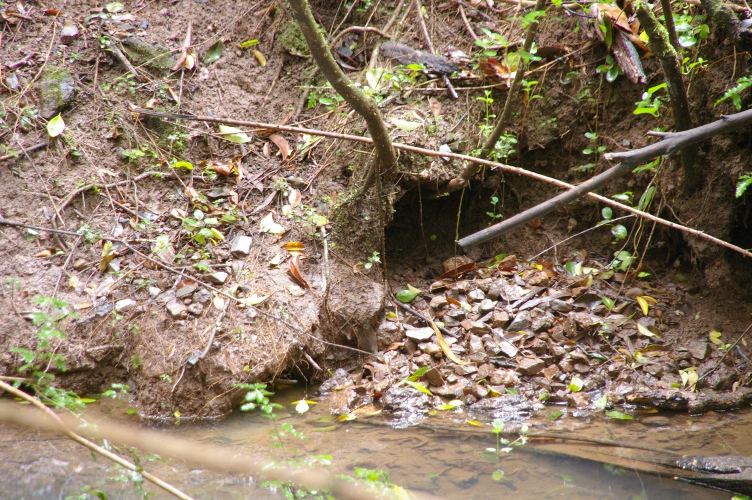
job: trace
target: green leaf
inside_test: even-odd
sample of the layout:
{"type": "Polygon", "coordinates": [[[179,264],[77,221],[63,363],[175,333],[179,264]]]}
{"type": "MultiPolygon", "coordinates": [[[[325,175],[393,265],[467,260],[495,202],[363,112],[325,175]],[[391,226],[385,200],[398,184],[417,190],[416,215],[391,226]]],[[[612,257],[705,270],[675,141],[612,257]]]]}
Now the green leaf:
{"type": "Polygon", "coordinates": [[[492,478],[496,481],[501,481],[504,477],[504,472],[501,470],[497,470],[492,473],[492,478]]]}
{"type": "Polygon", "coordinates": [[[607,411],[605,414],[611,419],[627,421],[633,420],[634,418],[630,415],[621,412],[616,410],[610,410],[612,411],[607,411]]]}
{"type": "Polygon", "coordinates": [[[50,137],[58,137],[63,132],[65,128],[65,124],[63,119],[60,114],[59,114],[48,121],[47,125],[47,132],[50,137]]]}
{"type": "Polygon", "coordinates": [[[577,376],[572,377],[572,378],[568,387],[571,391],[576,393],[577,392],[581,391],[583,386],[583,382],[581,378],[577,376]]]}
{"type": "Polygon", "coordinates": [[[638,206],[638,210],[645,211],[649,207],[654,195],[655,191],[655,186],[650,186],[642,195],[639,201],[638,206]]]}
{"type": "Polygon", "coordinates": [[[242,144],[249,142],[252,140],[248,135],[238,128],[220,124],[219,129],[224,139],[237,143],[242,144]]]}
{"type": "Polygon", "coordinates": [[[400,290],[395,296],[400,302],[404,303],[408,303],[412,301],[416,297],[420,291],[406,290],[400,290]]]}
{"type": "Polygon", "coordinates": [[[207,65],[212,63],[218,60],[221,56],[224,47],[224,43],[222,39],[219,39],[216,43],[211,46],[208,50],[203,61],[207,65]]]}
{"type": "Polygon", "coordinates": [[[744,174],[740,176],[739,180],[736,186],[735,197],[739,198],[743,196],[749,186],[752,185],[752,174],[744,174]]]}
{"type": "Polygon", "coordinates": [[[419,122],[412,122],[396,118],[392,118],[391,121],[396,127],[404,131],[413,131],[419,128],[423,124],[419,122]]]}
{"type": "Polygon", "coordinates": [[[548,417],[550,420],[555,421],[561,417],[564,413],[562,410],[558,410],[549,414],[548,417]]]}
{"type": "Polygon", "coordinates": [[[172,168],[178,169],[180,168],[185,169],[189,171],[191,171],[194,169],[193,164],[187,161],[176,161],[172,166],[172,168]]]}
{"type": "Polygon", "coordinates": [[[601,301],[609,310],[613,308],[614,306],[614,300],[611,299],[607,297],[602,297],[601,301]]]}
{"type": "Polygon", "coordinates": [[[619,224],[612,227],[611,230],[612,235],[615,237],[616,241],[620,241],[626,238],[628,234],[628,231],[626,227],[620,224],[619,224]]]}
{"type": "Polygon", "coordinates": [[[252,39],[250,40],[245,41],[239,44],[241,48],[246,48],[254,46],[258,44],[260,42],[256,39],[252,39]]]}
{"type": "Polygon", "coordinates": [[[431,391],[422,385],[416,382],[412,381],[408,379],[409,380],[405,380],[405,383],[410,386],[419,391],[430,396],[432,396],[433,395],[431,391]]]}
{"type": "Polygon", "coordinates": [[[609,207],[604,207],[601,212],[602,218],[606,220],[611,220],[613,216],[613,212],[611,208],[609,207]]]}
{"type": "Polygon", "coordinates": [[[600,410],[604,410],[607,406],[608,404],[608,400],[606,394],[604,394],[599,397],[595,399],[593,403],[596,409],[600,410]]]}

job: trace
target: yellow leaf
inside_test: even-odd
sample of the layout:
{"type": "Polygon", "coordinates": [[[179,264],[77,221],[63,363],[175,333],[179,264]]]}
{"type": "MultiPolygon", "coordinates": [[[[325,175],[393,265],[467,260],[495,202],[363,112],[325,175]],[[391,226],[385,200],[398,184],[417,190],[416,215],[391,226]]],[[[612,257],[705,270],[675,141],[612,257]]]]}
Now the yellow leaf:
{"type": "Polygon", "coordinates": [[[471,420],[469,419],[465,421],[467,424],[478,427],[483,427],[483,423],[476,420],[471,420]]]}
{"type": "Polygon", "coordinates": [[[642,311],[644,316],[648,316],[649,310],[649,305],[645,297],[641,296],[636,296],[635,299],[640,307],[642,311]]]}
{"type": "Polygon", "coordinates": [[[459,359],[451,350],[449,346],[444,339],[440,331],[436,325],[433,321],[429,319],[430,325],[434,331],[437,337],[437,340],[442,350],[447,357],[452,361],[459,365],[463,365],[468,363],[459,359]]]}
{"type": "Polygon", "coordinates": [[[409,284],[407,286],[409,291],[410,291],[416,294],[416,295],[422,292],[423,291],[409,284]]]}
{"type": "Polygon", "coordinates": [[[265,57],[261,52],[257,50],[253,50],[252,52],[262,67],[265,67],[267,62],[265,57]]]}

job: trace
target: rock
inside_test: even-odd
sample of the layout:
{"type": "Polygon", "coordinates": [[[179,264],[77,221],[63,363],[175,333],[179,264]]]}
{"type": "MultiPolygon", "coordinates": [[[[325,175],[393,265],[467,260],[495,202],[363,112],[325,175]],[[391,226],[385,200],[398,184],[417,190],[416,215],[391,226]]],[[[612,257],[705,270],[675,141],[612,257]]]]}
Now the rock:
{"type": "Polygon", "coordinates": [[[385,348],[393,344],[401,341],[403,337],[403,333],[398,324],[390,321],[385,321],[380,324],[377,330],[377,340],[379,346],[385,348]]]}
{"type": "Polygon", "coordinates": [[[206,276],[206,280],[211,283],[219,285],[224,284],[229,276],[227,272],[223,272],[219,271],[220,272],[215,272],[210,274],[206,276]]]}
{"type": "Polygon", "coordinates": [[[456,467],[450,467],[449,470],[442,473],[442,479],[447,480],[459,488],[464,489],[470,488],[478,482],[479,474],[478,472],[456,467]]]}
{"type": "Polygon", "coordinates": [[[707,355],[708,347],[707,341],[702,340],[698,340],[690,343],[687,349],[689,353],[694,359],[699,360],[704,360],[707,355]]]}
{"type": "Polygon", "coordinates": [[[543,369],[543,374],[545,378],[549,381],[551,381],[559,372],[559,368],[556,364],[552,364],[543,369]]]}
{"type": "Polygon", "coordinates": [[[480,304],[479,307],[479,311],[482,315],[491,311],[495,308],[496,302],[492,300],[488,299],[483,299],[480,304]]]}
{"type": "Polygon", "coordinates": [[[247,257],[250,253],[250,249],[253,241],[251,237],[243,235],[237,235],[233,240],[231,246],[231,253],[234,257],[238,258],[243,257],[247,257]]]}
{"type": "Polygon", "coordinates": [[[447,298],[441,295],[437,295],[433,297],[428,305],[435,311],[443,308],[447,306],[447,298]]]}
{"type": "Polygon", "coordinates": [[[567,358],[563,358],[558,364],[559,368],[565,373],[572,373],[574,370],[574,366],[571,360],[567,358]]]}
{"type": "Polygon", "coordinates": [[[418,367],[422,367],[431,365],[432,361],[431,356],[425,353],[423,353],[413,358],[413,363],[415,363],[418,367]]]}
{"type": "Polygon", "coordinates": [[[516,372],[509,370],[498,369],[489,376],[489,381],[492,385],[499,386],[513,386],[519,384],[519,378],[516,372]]]}
{"type": "Polygon", "coordinates": [[[71,75],[65,69],[55,66],[48,66],[43,72],[37,84],[37,89],[39,93],[39,98],[40,115],[47,120],[57,115],[59,111],[66,107],[74,97],[75,89],[75,81],[71,75]]]}
{"type": "Polygon", "coordinates": [[[417,342],[423,342],[429,340],[434,334],[434,330],[430,327],[418,328],[409,328],[408,325],[405,325],[405,335],[409,338],[417,342]]]}
{"type": "Polygon", "coordinates": [[[137,304],[137,302],[131,299],[123,299],[116,302],[114,308],[115,312],[120,313],[125,312],[134,308],[137,304]]]}
{"type": "Polygon", "coordinates": [[[662,365],[658,363],[648,363],[643,366],[643,370],[647,373],[658,379],[662,377],[664,373],[664,369],[662,365]]]}
{"type": "Polygon", "coordinates": [[[514,358],[518,353],[518,349],[509,341],[504,340],[499,343],[499,348],[504,354],[510,358],[514,358]]]}
{"type": "Polygon", "coordinates": [[[481,379],[487,379],[495,370],[493,366],[489,364],[483,364],[478,367],[478,377],[481,379]]]}
{"type": "Polygon", "coordinates": [[[670,420],[668,417],[658,416],[648,416],[640,419],[641,423],[647,426],[658,427],[670,427],[670,420]]]}
{"type": "Polygon", "coordinates": [[[472,391],[473,395],[475,395],[478,399],[482,399],[486,397],[489,393],[489,389],[484,386],[480,384],[476,384],[473,388],[472,391]]]}
{"type": "Polygon", "coordinates": [[[164,305],[174,300],[176,296],[174,288],[170,288],[158,296],[156,297],[156,301],[160,304],[164,305]]]}
{"type": "Polygon", "coordinates": [[[530,311],[526,310],[519,312],[507,329],[510,331],[519,331],[528,329],[530,326],[529,318],[530,314],[530,311]]]}
{"type": "Polygon", "coordinates": [[[500,296],[500,289],[498,285],[496,284],[491,284],[493,285],[490,285],[487,294],[486,292],[486,297],[491,300],[495,301],[499,300],[500,296]]]}
{"type": "Polygon", "coordinates": [[[538,358],[532,357],[523,357],[519,362],[518,371],[524,375],[530,376],[535,375],[541,371],[545,366],[544,361],[538,358]]]}
{"type": "Polygon", "coordinates": [[[549,313],[547,313],[539,309],[534,309],[530,314],[530,328],[535,332],[540,332],[545,331],[549,329],[553,326],[554,322],[554,317],[549,313]]]}
{"type": "Polygon", "coordinates": [[[197,302],[194,302],[187,307],[187,312],[193,315],[197,316],[201,314],[204,310],[204,305],[197,302]]]}
{"type": "Polygon", "coordinates": [[[566,400],[568,405],[580,408],[586,407],[590,405],[590,398],[588,394],[583,392],[578,392],[576,393],[571,393],[566,396],[566,400]]]}
{"type": "Polygon", "coordinates": [[[440,346],[436,343],[430,342],[425,345],[425,348],[421,349],[426,353],[436,358],[442,358],[444,354],[440,346]]]}
{"type": "Polygon", "coordinates": [[[585,374],[590,372],[591,368],[589,364],[581,363],[575,363],[573,367],[575,372],[582,374],[585,374]]]}
{"type": "Polygon", "coordinates": [[[503,328],[509,321],[509,314],[504,310],[494,313],[492,321],[492,326],[495,328],[503,328]]]}
{"type": "Polygon", "coordinates": [[[166,306],[168,312],[173,318],[178,319],[184,319],[187,315],[187,307],[181,302],[175,299],[167,303],[166,306]]]}
{"type": "Polygon", "coordinates": [[[423,374],[423,378],[428,381],[431,385],[439,387],[443,386],[444,380],[440,372],[437,368],[431,368],[423,374]]]}
{"type": "Polygon", "coordinates": [[[479,352],[483,352],[484,350],[483,342],[479,336],[471,334],[468,343],[468,349],[471,354],[479,352]]]}
{"type": "Polygon", "coordinates": [[[208,303],[211,299],[211,292],[205,288],[201,288],[194,293],[192,298],[194,302],[198,302],[199,303],[204,304],[208,303]]]}
{"type": "Polygon", "coordinates": [[[149,286],[148,288],[148,292],[149,296],[153,298],[157,296],[161,293],[161,289],[159,287],[153,286],[149,286]]]}
{"type": "Polygon", "coordinates": [[[481,290],[477,289],[473,290],[468,293],[468,301],[471,302],[480,302],[485,299],[485,295],[481,290]]]}
{"type": "Polygon", "coordinates": [[[165,73],[169,72],[176,63],[176,59],[171,55],[170,50],[163,46],[158,44],[149,44],[136,37],[130,37],[122,40],[123,50],[131,62],[138,66],[143,65],[149,68],[161,71],[165,73]]]}
{"type": "Polygon", "coordinates": [[[567,313],[574,309],[572,305],[565,301],[560,299],[554,299],[550,301],[550,305],[551,309],[557,312],[563,313],[567,313]]]}
{"type": "Polygon", "coordinates": [[[487,334],[491,332],[491,327],[481,321],[466,319],[461,322],[461,326],[469,333],[474,334],[480,336],[487,334]]]}
{"type": "Polygon", "coordinates": [[[446,383],[439,387],[432,389],[432,393],[445,397],[452,397],[457,398],[461,396],[463,392],[463,389],[469,385],[468,381],[464,379],[460,379],[460,380],[454,383],[446,383]]]}
{"type": "Polygon", "coordinates": [[[454,370],[457,375],[462,376],[466,376],[477,372],[478,368],[472,364],[467,364],[465,365],[455,365],[454,370]]]}
{"type": "Polygon", "coordinates": [[[192,280],[187,280],[187,279],[180,282],[177,287],[175,293],[175,297],[179,299],[190,297],[198,288],[198,283],[192,280]]]}
{"type": "Polygon", "coordinates": [[[558,344],[553,342],[549,342],[549,351],[552,356],[557,360],[561,359],[567,352],[562,346],[558,344]]]}

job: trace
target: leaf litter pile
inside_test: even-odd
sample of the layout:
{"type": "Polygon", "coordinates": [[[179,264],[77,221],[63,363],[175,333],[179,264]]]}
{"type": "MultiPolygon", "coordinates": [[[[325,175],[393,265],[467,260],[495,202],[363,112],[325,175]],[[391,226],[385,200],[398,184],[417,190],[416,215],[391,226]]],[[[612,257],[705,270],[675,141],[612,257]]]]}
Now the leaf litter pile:
{"type": "MultiPolygon", "coordinates": [[[[282,9],[257,4],[250,16],[237,16],[235,2],[128,9],[115,1],[84,12],[39,11],[19,1],[1,13],[17,44],[26,56],[8,55],[3,133],[17,142],[6,147],[10,168],[2,170],[7,203],[0,207],[3,222],[22,224],[4,268],[9,335],[1,373],[14,376],[38,349],[34,317],[61,314],[33,300],[36,295],[59,296],[77,316],[50,348],[66,360],[64,368],[51,369],[59,381],[82,393],[103,393],[117,380],[131,382],[130,402],[145,419],[219,417],[235,409],[243,394],[235,384],[334,372],[321,388],[332,410],[349,420],[391,410],[405,426],[438,411],[454,411],[471,419],[518,419],[544,408],[543,403],[564,404],[573,411],[609,409],[611,418],[626,418],[633,404],[692,410],[737,407],[747,396],[748,377],[735,369],[745,354],[713,328],[686,342],[679,327],[694,318],[680,284],[658,288],[629,270],[633,253],[617,254],[614,262],[600,262],[583,252],[569,263],[527,262],[505,254],[486,262],[456,256],[444,262],[443,274],[431,285],[388,277],[395,294],[389,298],[373,272],[382,265],[374,232],[378,202],[372,197],[355,210],[337,212],[359,184],[367,156],[350,142],[327,140],[299,131],[175,120],[175,115],[258,119],[284,125],[303,116],[321,129],[362,133],[340,97],[327,85],[314,85],[307,48],[282,9]],[[696,387],[727,392],[726,399],[696,394],[696,387]],[[52,44],[49,58],[36,51],[39,38],[52,44]],[[215,19],[232,19],[225,33],[215,19]]],[[[481,11],[471,11],[485,35],[462,50],[447,50],[442,57],[395,42],[384,43],[382,66],[364,70],[363,84],[378,99],[395,140],[448,153],[473,151],[468,143],[481,121],[489,129],[491,90],[464,108],[445,95],[440,81],[506,89],[520,61],[481,11]]],[[[417,185],[446,183],[456,178],[462,166],[446,157],[421,158],[404,152],[403,185],[387,186],[384,198],[393,202],[417,185]]],[[[546,69],[559,63],[563,75],[598,44],[592,40],[576,51],[567,45],[541,43],[538,52],[546,69]]],[[[336,61],[348,71],[363,70],[368,62],[363,37],[348,32],[336,45],[336,61]]],[[[573,132],[556,127],[544,108],[526,118],[541,125],[523,147],[540,150],[573,132]]],[[[633,40],[637,28],[600,3],[593,15],[613,17],[618,27],[610,36],[633,40]]],[[[599,70],[613,83],[631,61],[607,61],[599,70]]],[[[600,152],[596,134],[584,132],[576,152],[600,152]]],[[[505,136],[504,161],[523,146],[512,136],[505,136]]],[[[545,105],[530,87],[525,93],[527,105],[545,105]]],[[[640,133],[625,142],[644,143],[640,133]]],[[[518,37],[518,25],[510,22],[510,33],[518,37]]],[[[639,82],[645,75],[626,72],[639,82]]]]}

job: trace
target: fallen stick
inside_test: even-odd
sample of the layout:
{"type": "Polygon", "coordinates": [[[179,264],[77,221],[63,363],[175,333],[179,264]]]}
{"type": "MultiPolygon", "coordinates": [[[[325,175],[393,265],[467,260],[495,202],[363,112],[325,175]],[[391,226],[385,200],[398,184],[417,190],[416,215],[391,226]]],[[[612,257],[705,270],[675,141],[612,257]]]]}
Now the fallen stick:
{"type": "MultiPolygon", "coordinates": [[[[608,153],[603,156],[608,160],[622,160],[619,164],[570,190],[497,224],[459,240],[459,245],[466,249],[498,237],[515,228],[551,212],[565,204],[587,195],[606,203],[607,198],[595,196],[590,192],[625,174],[633,168],[658,156],[670,155],[722,133],[732,131],[752,123],[752,109],[729,116],[723,116],[721,120],[681,132],[667,133],[647,133],[653,136],[661,137],[663,140],[640,149],[618,153],[608,153]]],[[[648,219],[708,240],[752,258],[751,252],[702,232],[661,219],[641,211],[637,211],[619,203],[620,207],[648,219]]]]}
{"type": "MultiPolygon", "coordinates": [[[[48,422],[52,421],[57,428],[55,430],[65,435],[65,436],[89,449],[93,452],[103,456],[129,470],[138,472],[147,480],[176,497],[185,500],[193,500],[191,497],[168,483],[153,475],[145,471],[140,467],[105,449],[87,439],[70,429],[57,414],[43,404],[40,400],[29,395],[5,382],[0,381],[0,389],[4,390],[25,401],[35,406],[43,412],[48,418],[48,422]]],[[[25,409],[22,411],[29,411],[25,409]]]]}
{"type": "MultiPolygon", "coordinates": [[[[105,439],[113,443],[122,443],[145,452],[157,453],[161,456],[171,456],[198,466],[226,473],[235,473],[285,482],[290,480],[297,485],[312,490],[330,490],[333,497],[369,500],[383,497],[384,492],[361,482],[339,478],[319,468],[305,468],[299,469],[288,466],[277,468],[258,463],[250,456],[238,453],[232,447],[222,446],[173,437],[163,432],[147,431],[106,421],[102,421],[87,428],[87,433],[98,438],[105,439]]],[[[52,420],[36,411],[14,403],[1,403],[0,408],[0,421],[9,422],[19,426],[37,428],[54,432],[65,432],[78,423],[74,420],[63,415],[58,417],[62,422],[52,420]]],[[[426,499],[430,496],[417,492],[413,492],[418,499],[426,499]]]]}
{"type": "MultiPolygon", "coordinates": [[[[368,137],[336,133],[300,127],[241,120],[224,119],[215,117],[184,114],[163,113],[141,108],[131,107],[132,112],[163,118],[189,120],[250,127],[260,129],[281,131],[319,136],[371,144],[372,140],[368,137]]],[[[443,152],[393,142],[392,146],[396,149],[437,157],[445,157],[468,161],[528,177],[570,190],[575,189],[574,185],[534,172],[517,167],[457,153],[443,152]]],[[[585,192],[577,197],[585,195],[602,203],[677,230],[688,233],[752,258],[751,252],[700,231],[661,218],[591,192],[585,192]]],[[[661,151],[655,147],[663,143],[663,141],[644,148],[629,152],[606,155],[608,159],[616,158],[616,155],[635,154],[634,158],[624,158],[622,163],[637,165],[656,156],[673,152],[669,149],[662,153],[658,152],[654,156],[647,155],[647,159],[642,159],[641,152],[649,148],[653,151],[661,151]]],[[[459,240],[459,245],[466,249],[499,236],[500,234],[470,244],[466,240],[475,234],[459,240]]],[[[688,134],[697,130],[703,129],[706,125],[672,135],[688,134]]],[[[748,120],[752,121],[752,109],[732,116],[734,117],[750,113],[748,120]]],[[[517,225],[525,224],[526,220],[517,225]]],[[[708,137],[702,137],[698,142],[708,137]]]]}

